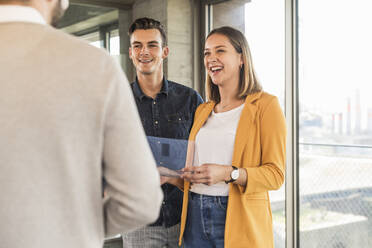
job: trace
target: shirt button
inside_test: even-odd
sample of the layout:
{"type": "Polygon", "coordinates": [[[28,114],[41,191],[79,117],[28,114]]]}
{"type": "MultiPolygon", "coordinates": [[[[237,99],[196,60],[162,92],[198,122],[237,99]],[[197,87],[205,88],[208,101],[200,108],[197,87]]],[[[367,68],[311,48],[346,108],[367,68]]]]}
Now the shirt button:
{"type": "Polygon", "coordinates": [[[158,123],[158,121],[153,122],[157,125],[158,123]]]}
{"type": "Polygon", "coordinates": [[[153,101],[154,106],[156,103],[156,101],[153,101]]]}
{"type": "Polygon", "coordinates": [[[165,205],[165,201],[163,201],[162,204],[165,205]]]}

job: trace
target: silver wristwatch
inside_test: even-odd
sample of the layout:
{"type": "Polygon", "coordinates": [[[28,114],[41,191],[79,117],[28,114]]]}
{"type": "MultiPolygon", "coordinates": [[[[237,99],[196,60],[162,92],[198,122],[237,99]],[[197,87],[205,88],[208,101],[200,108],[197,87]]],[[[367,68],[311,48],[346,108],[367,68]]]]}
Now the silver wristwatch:
{"type": "Polygon", "coordinates": [[[226,184],[236,181],[239,177],[239,169],[237,167],[233,166],[232,165],[233,169],[230,175],[231,179],[229,181],[225,181],[226,184]]]}

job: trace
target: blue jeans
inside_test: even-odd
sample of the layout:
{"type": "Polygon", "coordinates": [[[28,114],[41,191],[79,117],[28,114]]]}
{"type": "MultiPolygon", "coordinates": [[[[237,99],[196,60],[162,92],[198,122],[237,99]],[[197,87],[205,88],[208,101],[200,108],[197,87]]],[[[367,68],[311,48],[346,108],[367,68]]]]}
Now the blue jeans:
{"type": "Polygon", "coordinates": [[[224,248],[224,238],[226,214],[228,198],[227,196],[215,196],[201,195],[191,192],[190,191],[189,197],[187,217],[186,225],[184,235],[184,242],[185,248],[201,248],[199,247],[208,248],[224,248]]]}

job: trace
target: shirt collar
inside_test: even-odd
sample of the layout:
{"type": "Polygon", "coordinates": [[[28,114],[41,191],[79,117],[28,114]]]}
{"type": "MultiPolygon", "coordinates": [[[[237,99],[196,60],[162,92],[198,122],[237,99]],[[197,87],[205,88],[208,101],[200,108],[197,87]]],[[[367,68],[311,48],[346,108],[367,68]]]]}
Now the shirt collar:
{"type": "MultiPolygon", "coordinates": [[[[139,84],[137,76],[134,82],[133,89],[134,96],[138,98],[142,101],[143,98],[147,96],[143,93],[143,92],[139,84]]],[[[169,89],[169,85],[167,80],[163,75],[162,87],[159,93],[157,94],[163,94],[167,96],[168,96],[169,89]]]]}
{"type": "Polygon", "coordinates": [[[28,22],[42,24],[46,25],[47,23],[46,22],[40,13],[35,9],[31,7],[20,6],[16,5],[0,5],[0,23],[5,22],[28,22]]]}

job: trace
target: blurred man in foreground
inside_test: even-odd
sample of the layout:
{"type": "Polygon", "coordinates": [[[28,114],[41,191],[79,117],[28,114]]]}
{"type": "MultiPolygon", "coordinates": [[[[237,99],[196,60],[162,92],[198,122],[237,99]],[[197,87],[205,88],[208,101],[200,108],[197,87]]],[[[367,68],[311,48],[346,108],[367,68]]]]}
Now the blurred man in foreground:
{"type": "Polygon", "coordinates": [[[0,233],[1,247],[24,248],[102,248],[104,237],[134,230],[156,220],[159,212],[162,199],[159,176],[138,115],[129,84],[119,65],[105,52],[51,27],[62,16],[68,5],[68,0],[25,0],[9,1],[0,0],[0,185],[2,192],[0,211],[0,233]],[[106,198],[102,200],[102,176],[107,183],[105,188],[106,198]]]}

